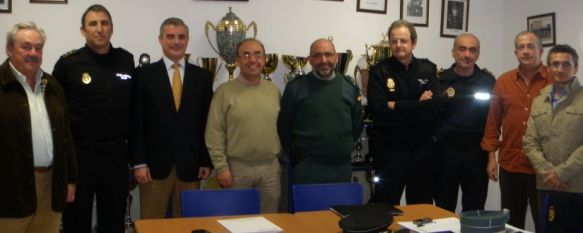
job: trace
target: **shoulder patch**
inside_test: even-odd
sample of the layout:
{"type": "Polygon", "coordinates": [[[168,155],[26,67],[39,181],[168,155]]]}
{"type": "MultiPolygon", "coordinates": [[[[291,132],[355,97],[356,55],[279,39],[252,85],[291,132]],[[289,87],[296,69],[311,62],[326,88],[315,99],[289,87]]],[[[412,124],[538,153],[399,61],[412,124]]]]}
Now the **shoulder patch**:
{"type": "Polygon", "coordinates": [[[482,68],[482,71],[493,77],[496,77],[492,74],[494,73],[492,73],[488,70],[486,68],[482,68]]]}
{"type": "Polygon", "coordinates": [[[444,68],[440,68],[439,70],[438,68],[437,74],[437,78],[440,79],[444,73],[445,71],[445,69],[444,68]]]}
{"type": "Polygon", "coordinates": [[[358,85],[356,83],[356,79],[352,78],[352,77],[347,75],[343,75],[343,78],[348,82],[354,86],[358,85]]]}
{"type": "Polygon", "coordinates": [[[78,50],[77,49],[73,49],[73,50],[67,52],[60,56],[63,58],[66,58],[72,55],[77,54],[78,50]]]}

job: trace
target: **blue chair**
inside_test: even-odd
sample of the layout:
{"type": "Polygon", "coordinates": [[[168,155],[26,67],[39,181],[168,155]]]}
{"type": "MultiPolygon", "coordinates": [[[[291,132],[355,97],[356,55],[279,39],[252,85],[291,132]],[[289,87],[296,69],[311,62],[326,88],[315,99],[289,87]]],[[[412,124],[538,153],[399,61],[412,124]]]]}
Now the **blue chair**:
{"type": "Polygon", "coordinates": [[[293,202],[294,212],[310,211],[325,210],[335,205],[340,205],[363,204],[363,188],[361,184],[357,183],[330,183],[326,184],[293,185],[292,190],[293,202]]]}
{"type": "Polygon", "coordinates": [[[235,215],[258,214],[260,213],[260,193],[255,189],[227,189],[223,190],[193,190],[183,191],[181,195],[181,205],[182,217],[222,216],[235,215]]]}

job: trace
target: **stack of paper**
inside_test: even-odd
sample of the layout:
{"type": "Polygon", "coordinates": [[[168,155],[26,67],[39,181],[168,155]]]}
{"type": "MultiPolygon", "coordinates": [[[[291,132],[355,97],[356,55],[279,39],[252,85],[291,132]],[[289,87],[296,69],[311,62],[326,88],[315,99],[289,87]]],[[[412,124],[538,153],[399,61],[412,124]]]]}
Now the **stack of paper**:
{"type": "Polygon", "coordinates": [[[232,233],[278,233],[283,231],[282,229],[268,220],[263,217],[248,217],[246,218],[240,218],[230,219],[216,220],[223,226],[232,233]]]}

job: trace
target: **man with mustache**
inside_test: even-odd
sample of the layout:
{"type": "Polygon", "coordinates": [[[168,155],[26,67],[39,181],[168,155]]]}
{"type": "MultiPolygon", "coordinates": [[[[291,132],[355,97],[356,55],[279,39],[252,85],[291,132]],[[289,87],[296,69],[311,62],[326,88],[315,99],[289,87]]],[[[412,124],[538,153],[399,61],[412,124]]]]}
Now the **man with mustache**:
{"type": "Polygon", "coordinates": [[[72,203],[68,204],[63,215],[63,228],[65,233],[92,233],[92,211],[95,196],[97,203],[97,232],[120,233],[124,231],[124,220],[128,191],[128,130],[132,73],[134,69],[134,60],[132,54],[121,48],[114,48],[110,42],[113,31],[113,23],[109,11],[102,5],[96,4],[87,8],[81,18],[81,34],[85,37],[86,43],[84,47],[67,53],[59,58],[53,70],[53,74],[63,87],[67,97],[68,108],[71,114],[71,130],[74,138],[79,168],[79,181],[76,192],[76,200],[72,203]]]}
{"type": "Polygon", "coordinates": [[[277,118],[280,108],[281,95],[279,89],[271,82],[262,78],[261,73],[265,64],[265,50],[263,45],[259,40],[250,38],[238,43],[236,63],[240,70],[239,77],[232,81],[224,83],[218,87],[211,102],[205,136],[206,143],[214,166],[217,171],[218,183],[225,188],[256,188],[260,192],[262,213],[272,213],[277,212],[281,191],[280,179],[281,169],[278,158],[281,152],[281,148],[276,126],[277,118]]]}
{"type": "Polygon", "coordinates": [[[458,197],[458,191],[461,187],[462,195],[462,211],[477,210],[483,210],[486,201],[488,186],[488,177],[485,171],[488,159],[487,152],[481,149],[480,144],[484,129],[490,103],[490,94],[495,82],[494,76],[485,69],[481,69],[476,64],[480,54],[480,41],[475,35],[468,33],[462,33],[456,37],[453,44],[452,53],[455,62],[450,68],[439,73],[440,87],[444,97],[444,114],[437,132],[437,140],[435,150],[436,160],[435,173],[436,177],[435,192],[436,205],[455,213],[458,197]]]}
{"type": "Polygon", "coordinates": [[[160,27],[158,39],[164,56],[157,62],[140,67],[136,71],[134,102],[132,114],[131,153],[131,163],[134,168],[134,175],[139,184],[140,194],[140,206],[141,218],[145,219],[156,218],[164,218],[167,210],[169,200],[172,200],[173,217],[181,217],[181,192],[188,189],[197,189],[201,186],[199,180],[208,178],[211,168],[211,164],[204,138],[204,134],[208,111],[212,95],[212,78],[210,72],[187,62],[185,55],[189,40],[189,29],[182,19],[172,17],[164,20],[160,27]]]}
{"type": "Polygon", "coordinates": [[[374,194],[374,201],[398,205],[405,187],[407,204],[426,203],[433,203],[432,170],[434,135],[438,117],[441,111],[441,104],[437,97],[440,95],[436,75],[436,65],[427,59],[419,59],[413,55],[413,50],[416,46],[418,37],[414,25],[404,20],[396,20],[390,26],[388,31],[391,56],[372,66],[369,73],[368,96],[368,102],[376,133],[374,137],[373,148],[373,168],[380,179],[376,186],[374,194]]]}
{"type": "Polygon", "coordinates": [[[70,130],[68,112],[66,108],[65,95],[60,85],[53,77],[41,70],[43,51],[46,39],[44,31],[33,22],[22,22],[13,26],[7,35],[6,50],[8,58],[0,67],[0,105],[3,109],[0,115],[0,134],[2,138],[0,142],[0,182],[2,186],[0,193],[0,233],[34,233],[39,232],[58,233],[62,213],[66,202],[72,202],[75,198],[75,189],[78,178],[74,146],[70,130]]]}
{"type": "Polygon", "coordinates": [[[333,42],[327,39],[318,39],[310,45],[309,61],[313,69],[309,74],[301,76],[288,83],[284,91],[281,104],[281,109],[278,119],[278,132],[284,150],[297,163],[293,169],[294,183],[299,184],[350,182],[352,174],[351,153],[355,145],[355,140],[359,137],[362,130],[360,95],[358,87],[354,85],[350,78],[334,71],[335,66],[339,60],[333,42]]]}
{"type": "Polygon", "coordinates": [[[522,149],[522,137],[526,131],[528,118],[534,98],[538,96],[541,89],[553,82],[548,72],[548,68],[542,64],[541,59],[543,52],[542,43],[539,37],[533,32],[523,31],[516,36],[514,42],[515,48],[514,52],[519,63],[518,67],[503,74],[497,79],[494,87],[484,135],[481,144],[482,149],[488,152],[487,174],[492,182],[500,179],[501,207],[510,210],[509,224],[522,229],[524,228],[527,205],[529,203],[536,230],[538,232],[539,219],[536,190],[536,178],[534,169],[522,149]],[[496,151],[498,151],[498,161],[496,161],[496,151]]]}

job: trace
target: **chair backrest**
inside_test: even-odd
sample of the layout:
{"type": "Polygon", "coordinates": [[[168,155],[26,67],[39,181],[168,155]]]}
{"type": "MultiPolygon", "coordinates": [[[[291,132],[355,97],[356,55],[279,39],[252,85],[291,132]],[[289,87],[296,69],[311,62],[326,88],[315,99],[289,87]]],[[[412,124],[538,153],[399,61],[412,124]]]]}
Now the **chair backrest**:
{"type": "Polygon", "coordinates": [[[226,189],[224,190],[193,190],[183,191],[181,195],[181,207],[182,217],[222,216],[233,215],[256,214],[260,214],[260,197],[259,192],[255,189],[226,189]]]}
{"type": "Polygon", "coordinates": [[[331,206],[338,205],[363,204],[363,188],[361,184],[357,183],[331,183],[327,184],[319,184],[297,185],[293,185],[293,206],[295,212],[324,210],[330,208],[331,206]]]}

